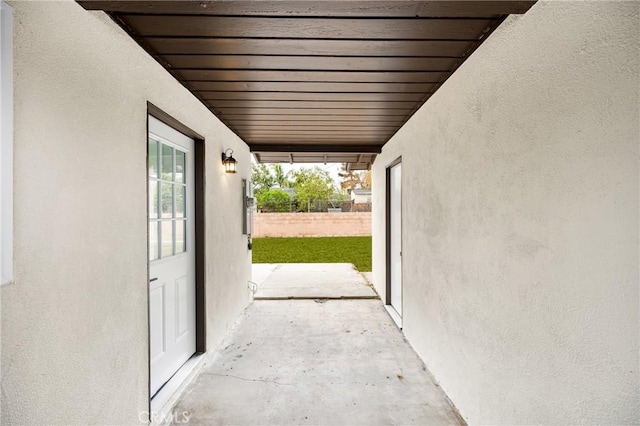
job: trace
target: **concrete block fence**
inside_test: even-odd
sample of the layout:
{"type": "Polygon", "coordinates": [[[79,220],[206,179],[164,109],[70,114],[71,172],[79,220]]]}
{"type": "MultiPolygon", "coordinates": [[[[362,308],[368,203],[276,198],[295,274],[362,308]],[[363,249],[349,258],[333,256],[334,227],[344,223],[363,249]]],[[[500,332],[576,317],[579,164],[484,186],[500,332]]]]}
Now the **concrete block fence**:
{"type": "Polygon", "coordinates": [[[371,236],[371,213],[367,212],[323,213],[254,213],[253,220],[253,237],[318,237],[341,236],[371,236]]]}

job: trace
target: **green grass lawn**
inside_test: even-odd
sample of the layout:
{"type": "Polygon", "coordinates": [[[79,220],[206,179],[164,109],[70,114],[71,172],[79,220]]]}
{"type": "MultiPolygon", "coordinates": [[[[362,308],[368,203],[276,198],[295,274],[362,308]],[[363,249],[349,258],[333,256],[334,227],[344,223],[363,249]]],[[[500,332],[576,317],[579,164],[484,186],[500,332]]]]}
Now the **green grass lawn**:
{"type": "Polygon", "coordinates": [[[371,272],[372,254],[372,237],[318,237],[316,238],[253,238],[253,263],[353,263],[360,272],[371,272]]]}

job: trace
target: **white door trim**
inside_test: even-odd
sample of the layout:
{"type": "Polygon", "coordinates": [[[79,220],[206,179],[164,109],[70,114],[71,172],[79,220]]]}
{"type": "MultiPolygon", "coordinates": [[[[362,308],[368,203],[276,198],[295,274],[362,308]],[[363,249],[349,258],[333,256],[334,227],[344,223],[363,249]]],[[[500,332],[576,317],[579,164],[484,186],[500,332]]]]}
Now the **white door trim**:
{"type": "Polygon", "coordinates": [[[403,292],[402,232],[402,160],[401,156],[386,167],[386,204],[385,208],[386,216],[386,292],[385,308],[399,328],[402,328],[404,290],[403,292]]]}

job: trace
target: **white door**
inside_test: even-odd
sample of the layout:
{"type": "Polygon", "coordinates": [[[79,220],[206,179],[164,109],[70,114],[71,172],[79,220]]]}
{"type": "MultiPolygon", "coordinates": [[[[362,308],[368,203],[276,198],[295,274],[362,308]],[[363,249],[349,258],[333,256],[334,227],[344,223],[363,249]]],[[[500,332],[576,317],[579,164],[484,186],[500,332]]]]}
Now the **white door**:
{"type": "Polygon", "coordinates": [[[149,247],[149,275],[150,367],[151,395],[155,394],[195,352],[195,285],[194,162],[194,141],[181,133],[150,116],[149,125],[148,177],[149,181],[148,199],[149,247]]]}
{"type": "Polygon", "coordinates": [[[401,163],[390,168],[390,261],[390,276],[391,280],[390,287],[390,303],[401,318],[402,316],[402,217],[401,194],[401,163]]]}

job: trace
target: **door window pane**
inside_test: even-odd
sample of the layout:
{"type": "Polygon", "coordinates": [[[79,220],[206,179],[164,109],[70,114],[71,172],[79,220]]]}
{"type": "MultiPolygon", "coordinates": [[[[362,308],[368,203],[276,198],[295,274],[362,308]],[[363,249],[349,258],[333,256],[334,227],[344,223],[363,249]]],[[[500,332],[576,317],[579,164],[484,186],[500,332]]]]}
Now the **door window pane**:
{"type": "Polygon", "coordinates": [[[161,185],[161,210],[162,218],[173,218],[173,184],[169,183],[164,183],[164,181],[161,185]]]}
{"type": "Polygon", "coordinates": [[[149,200],[148,204],[149,212],[149,219],[157,219],[158,217],[159,193],[158,189],[159,185],[158,181],[151,179],[149,182],[149,200]]]}
{"type": "Polygon", "coordinates": [[[158,231],[159,223],[156,221],[149,221],[149,260],[152,261],[158,259],[159,255],[158,236],[158,231]]]}
{"type": "Polygon", "coordinates": [[[149,222],[150,260],[156,260],[172,256],[186,251],[186,163],[186,153],[150,138],[149,143],[149,222]]]}
{"type": "Polygon", "coordinates": [[[176,160],[175,181],[179,183],[185,183],[186,170],[185,167],[185,153],[179,150],[176,150],[176,160]]]}
{"type": "Polygon", "coordinates": [[[161,173],[162,180],[172,181],[174,180],[173,173],[173,152],[174,152],[173,148],[167,145],[161,144],[162,148],[161,173]]]}
{"type": "Polygon", "coordinates": [[[149,177],[158,177],[158,142],[152,139],[149,139],[148,165],[149,169],[149,177]]]}
{"type": "Polygon", "coordinates": [[[176,220],[175,224],[176,236],[176,254],[186,252],[186,237],[185,239],[186,231],[186,220],[176,220]]]}
{"type": "Polygon", "coordinates": [[[161,222],[161,238],[162,242],[161,249],[161,257],[164,258],[173,255],[173,221],[169,220],[165,220],[161,222]]]}
{"type": "Polygon", "coordinates": [[[175,185],[176,197],[176,217],[181,218],[185,218],[185,207],[186,191],[186,187],[181,185],[175,185]]]}

